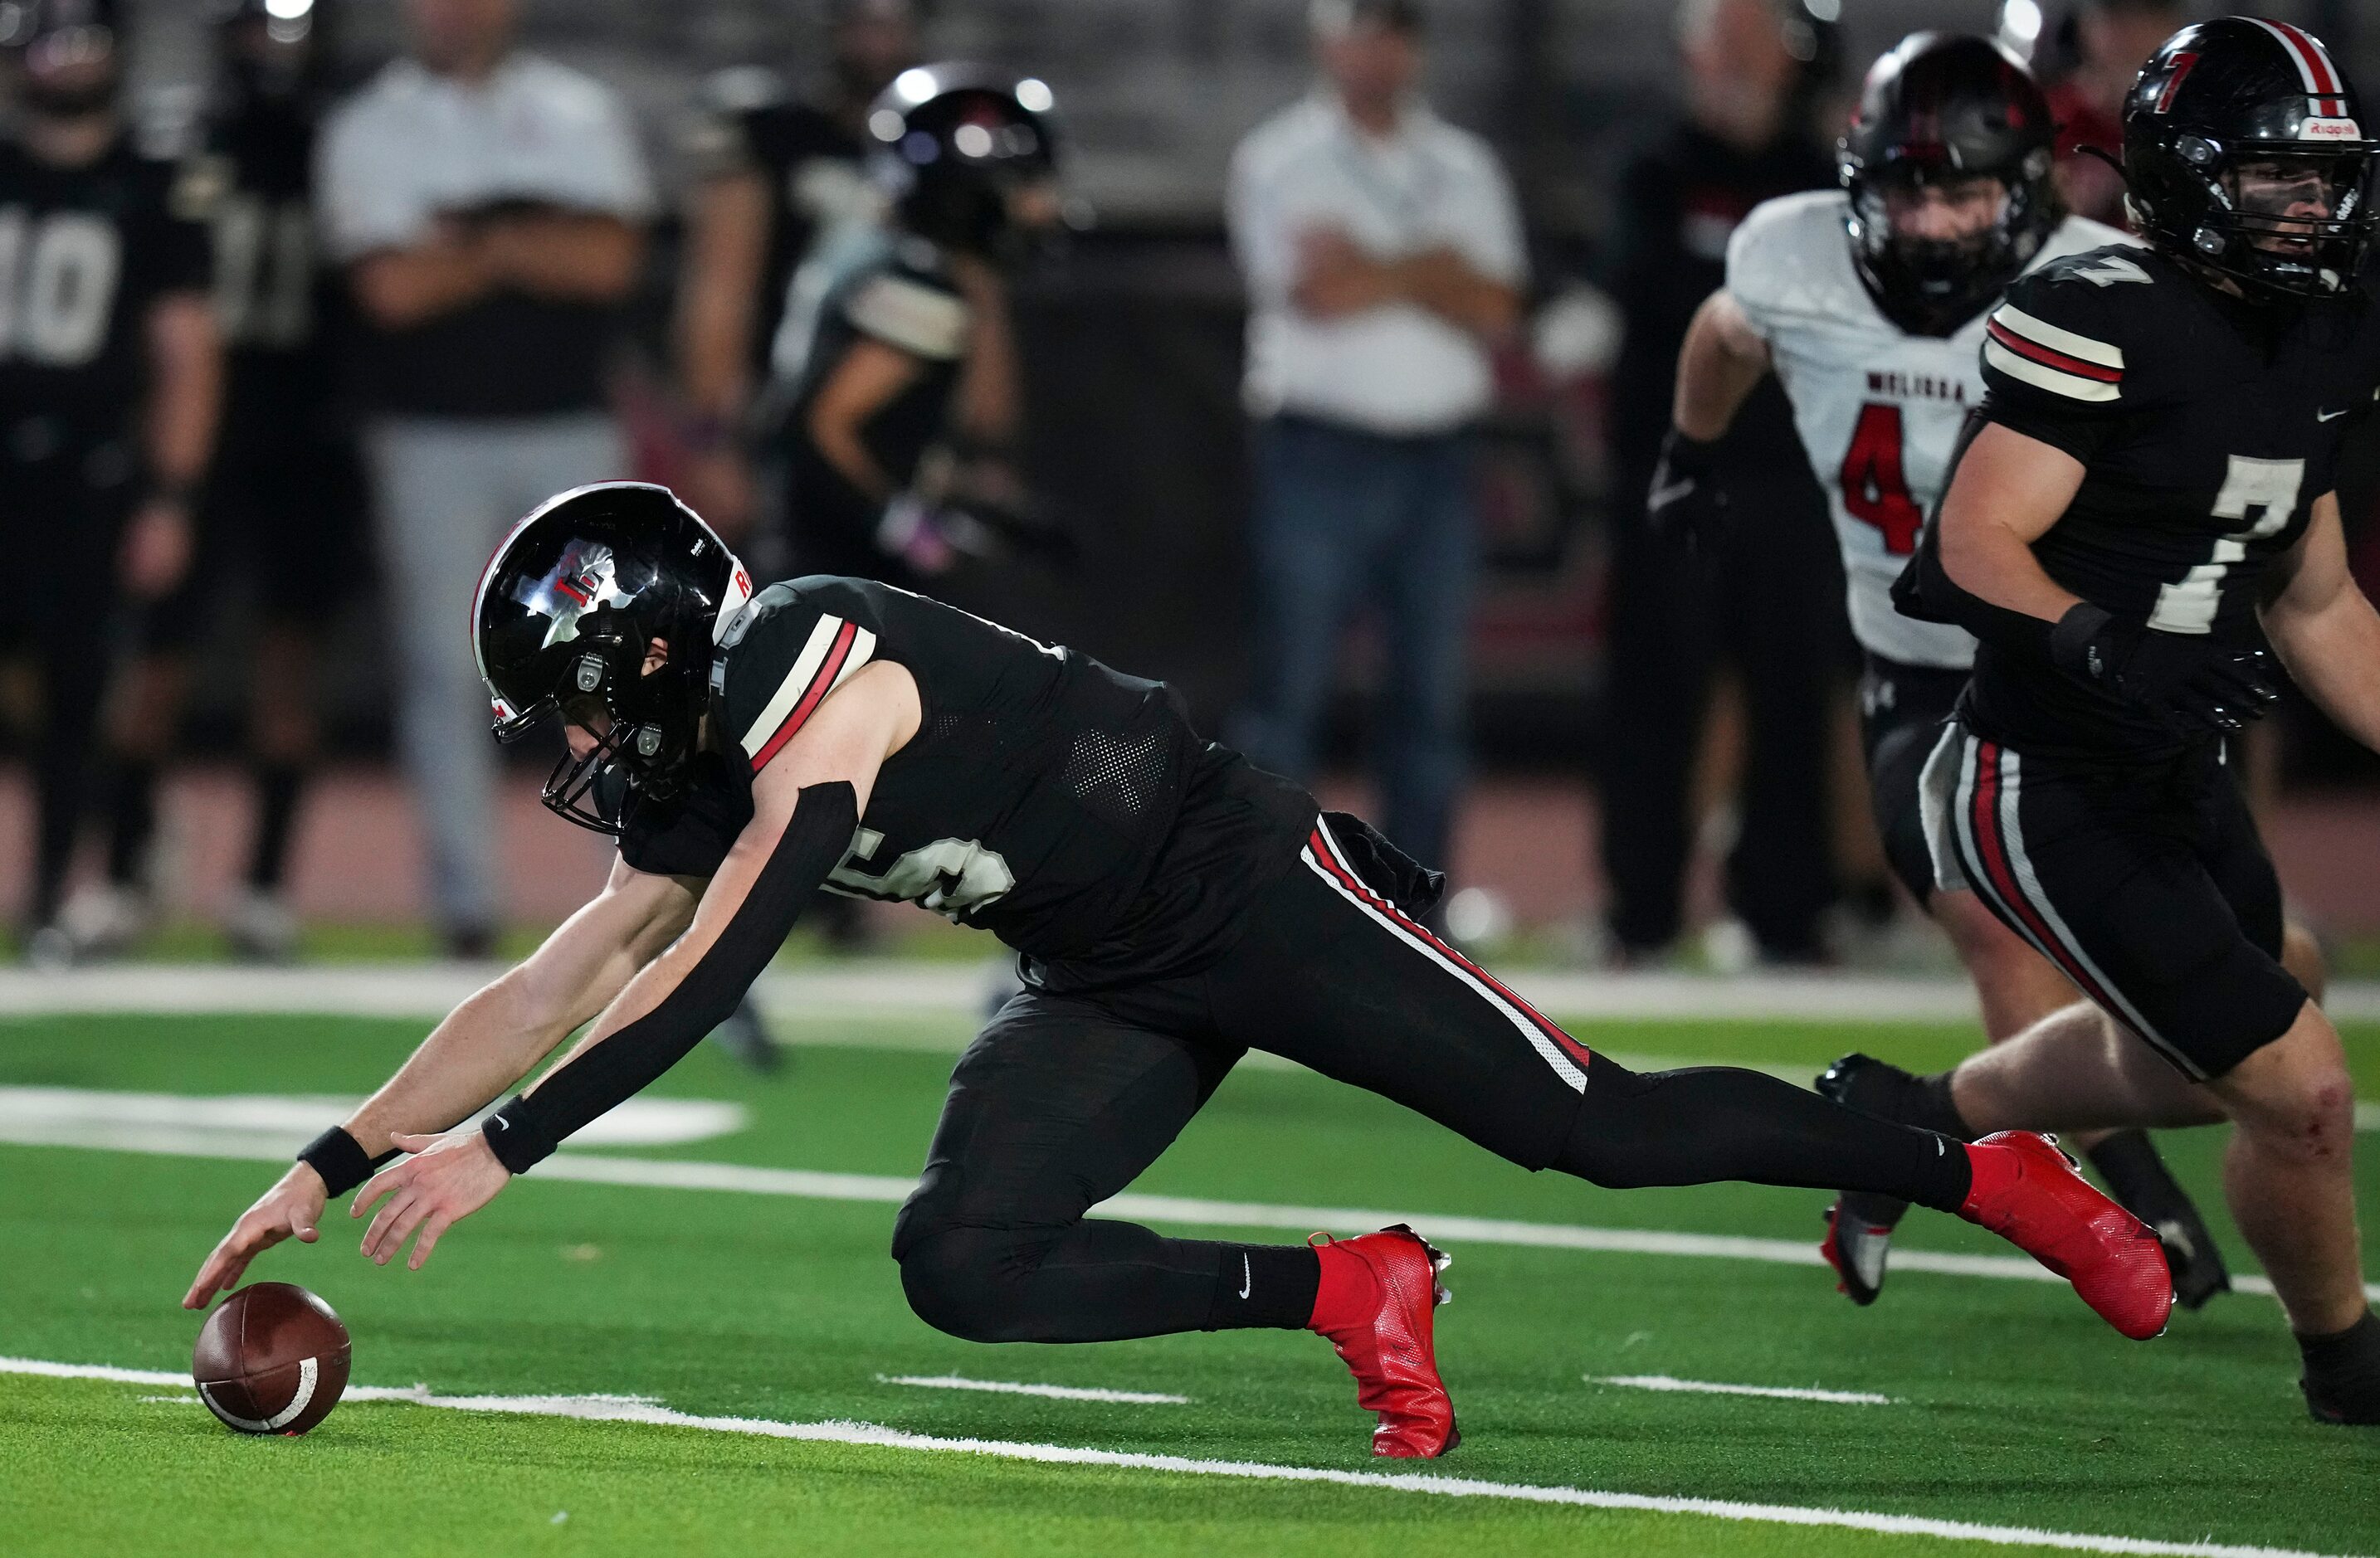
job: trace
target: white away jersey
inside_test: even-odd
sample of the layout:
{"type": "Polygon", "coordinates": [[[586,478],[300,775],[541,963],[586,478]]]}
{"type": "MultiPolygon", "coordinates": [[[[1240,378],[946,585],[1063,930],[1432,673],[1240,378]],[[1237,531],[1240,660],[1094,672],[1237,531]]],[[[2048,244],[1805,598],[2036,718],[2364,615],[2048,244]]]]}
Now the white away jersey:
{"type": "MultiPolygon", "coordinates": [[[[1727,285],[1771,351],[1774,365],[1793,405],[1799,436],[1831,505],[1847,576],[1850,621],[1862,646],[1881,658],[1916,666],[1965,669],[1973,659],[1973,639],[1959,627],[1905,618],[1896,611],[1888,596],[1939,499],[1964,418],[1984,393],[1980,357],[1989,310],[1984,309],[1949,338],[1909,335],[1880,313],[1853,268],[1845,229],[1846,198],[1840,191],[1815,191],[1772,199],[1756,208],[1733,234],[1727,254],[1727,285]]],[[[2070,216],[2049,236],[2032,265],[2129,239],[2105,224],[2070,216]]]]}

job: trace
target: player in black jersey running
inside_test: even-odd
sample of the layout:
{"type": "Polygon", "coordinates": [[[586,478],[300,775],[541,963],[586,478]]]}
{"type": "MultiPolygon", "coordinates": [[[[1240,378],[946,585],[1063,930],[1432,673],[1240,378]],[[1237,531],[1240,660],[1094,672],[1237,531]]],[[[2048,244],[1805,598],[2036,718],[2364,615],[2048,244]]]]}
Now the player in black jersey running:
{"type": "Polygon", "coordinates": [[[2380,393],[2380,311],[2356,280],[2372,230],[2375,142],[2364,134],[2353,91],[2321,42],[2288,25],[2231,17],[2182,30],[2143,67],[2126,109],[2125,171],[2147,250],[2113,247],[2061,260],[2017,282],[1991,318],[1983,355],[1987,392],[1934,525],[1895,594],[1904,611],[1963,623],[1982,639],[1972,680],[1923,779],[1935,868],[1945,886],[1969,886],[2121,1025],[2116,1035],[2041,1028],[1924,1081],[1861,1062],[1853,1101],[1947,1132],[2235,1123],[2225,1179],[2237,1224],[2264,1263],[2304,1351],[2307,1404],[2324,1420],[2380,1423],[2380,1335],[2360,1271],[2351,1172],[2353,1090],[2337,1033],[2282,964],[2278,884],[2227,763],[2227,739],[2276,696],[2258,625],[2302,689],[2349,732],[2380,748],[2380,620],[2348,574],[2335,481],[2343,441],[2380,393]]]}
{"type": "Polygon", "coordinates": [[[190,550],[190,512],[211,453],[222,374],[221,352],[209,300],[211,180],[138,148],[117,107],[124,66],[115,0],[31,0],[0,8],[0,71],[21,110],[0,136],[0,552],[10,571],[9,604],[0,610],[0,662],[30,658],[40,673],[42,731],[34,763],[39,817],[28,936],[30,953],[44,961],[69,958],[72,944],[55,918],[88,789],[87,771],[112,656],[111,628],[122,598],[155,598],[181,576],[190,550]]]}
{"type": "Polygon", "coordinates": [[[1436,1252],[1403,1228],[1311,1249],[1172,1238],[1086,1214],[1156,1159],[1248,1047],[1260,1047],[1408,1105],[1513,1162],[1621,1187],[1747,1179],[1883,1190],[1991,1226],[2042,1258],[2126,1335],[2155,1335],[2171,1305],[2168,1271],[2154,1233],[2085,1184],[2043,1138],[2021,1133],[1968,1147],[1850,1110],[1760,1073],[1713,1068],[1641,1076],[1592,1053],[1420,925],[1440,885],[1366,827],[1193,732],[1173,693],[918,596],[853,578],[811,576],[749,596],[749,578],[711,531],[661,488],[613,483],[564,494],[521,523],[484,574],[472,620],[504,738],[563,719],[570,745],[548,786],[549,805],[619,839],[620,859],[605,889],[518,968],[462,1005],[376,1096],[319,1140],[219,1245],[184,1300],[198,1308],[280,1238],[312,1238],[326,1196],[347,1192],[397,1150],[419,1155],[381,1174],[355,1210],[388,1196],[365,1245],[383,1263],[413,1235],[417,1268],[447,1227],[676,1061],[749,986],[818,888],[917,903],[994,933],[1020,952],[1024,984],[959,1062],[920,1184],[898,1217],[892,1248],[911,1306],[931,1324],[976,1341],[1088,1341],[1250,1325],[1317,1329],[1338,1346],[1379,1419],[1376,1454],[1431,1456],[1452,1447],[1455,1423],[1431,1347],[1436,1252]],[[570,1057],[475,1129],[455,1129],[590,1020],[570,1057]]]}

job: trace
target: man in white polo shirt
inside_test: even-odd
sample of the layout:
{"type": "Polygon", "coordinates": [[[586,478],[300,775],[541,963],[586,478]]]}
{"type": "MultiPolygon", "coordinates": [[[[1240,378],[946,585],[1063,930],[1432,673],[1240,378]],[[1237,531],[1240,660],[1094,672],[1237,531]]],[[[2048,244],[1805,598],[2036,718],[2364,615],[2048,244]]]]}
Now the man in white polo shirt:
{"type": "Polygon", "coordinates": [[[1509,184],[1484,141],[1436,117],[1416,95],[1422,19],[1416,0],[1316,0],[1311,19],[1325,79],[1315,93],[1260,126],[1240,145],[1232,165],[1227,216],[1251,303],[1245,399],[1257,422],[1253,555],[1260,625],[1250,696],[1233,721],[1232,741],[1263,765],[1300,780],[1309,778],[1341,635],[1363,607],[1376,609],[1384,653],[1375,759],[1386,832],[1426,866],[1445,865],[1450,815],[1464,768],[1465,641],[1475,554],[1468,430],[1493,395],[1488,344],[1515,322],[1525,264],[1518,213],[1509,184]]]}
{"type": "Polygon", "coordinates": [[[515,48],[515,0],[406,0],[415,54],[390,65],[330,120],[320,154],[317,192],[329,250],[346,267],[365,326],[357,367],[377,487],[382,550],[400,641],[400,741],[431,837],[432,905],[451,953],[484,954],[498,919],[490,837],[496,754],[486,735],[486,699],[453,612],[509,525],[553,491],[626,474],[622,437],[605,407],[604,376],[621,307],[638,279],[653,199],[649,175],[624,104],[601,82],[515,48]]]}

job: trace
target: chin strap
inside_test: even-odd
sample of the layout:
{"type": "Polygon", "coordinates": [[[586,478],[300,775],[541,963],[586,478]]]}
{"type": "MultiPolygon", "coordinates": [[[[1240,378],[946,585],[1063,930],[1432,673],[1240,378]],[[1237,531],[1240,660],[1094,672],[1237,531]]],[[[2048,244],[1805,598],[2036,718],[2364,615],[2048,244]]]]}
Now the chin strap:
{"type": "Polygon", "coordinates": [[[561,1141],[658,1079],[729,1016],[775,954],[805,907],[849,848],[859,819],[854,787],[842,781],[801,789],[792,817],[747,897],[706,952],[656,1007],[549,1073],[531,1092],[515,1096],[488,1118],[482,1129],[498,1160],[514,1174],[523,1173],[553,1152],[561,1141]]]}

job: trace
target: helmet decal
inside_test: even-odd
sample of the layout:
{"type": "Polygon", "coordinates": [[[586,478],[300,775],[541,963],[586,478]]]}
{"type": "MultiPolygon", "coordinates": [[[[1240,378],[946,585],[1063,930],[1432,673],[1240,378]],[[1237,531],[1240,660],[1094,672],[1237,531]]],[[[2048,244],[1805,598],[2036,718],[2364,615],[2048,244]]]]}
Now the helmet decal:
{"type": "Polygon", "coordinates": [[[628,596],[618,585],[616,562],[612,548],[601,542],[573,541],[566,546],[553,569],[540,579],[521,579],[512,599],[552,621],[543,639],[544,647],[576,639],[581,616],[628,596]]]}
{"type": "Polygon", "coordinates": [[[2160,94],[2154,110],[2155,114],[2164,115],[2169,112],[2175,96],[2199,58],[2196,51],[2182,51],[2174,54],[2171,65],[2171,72],[2160,94]]]}

